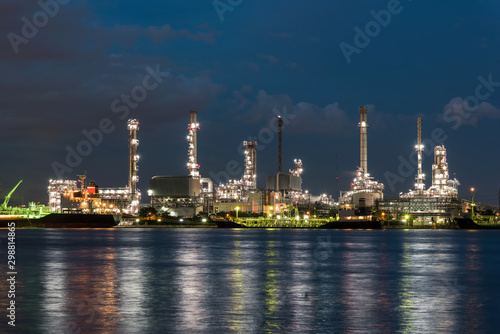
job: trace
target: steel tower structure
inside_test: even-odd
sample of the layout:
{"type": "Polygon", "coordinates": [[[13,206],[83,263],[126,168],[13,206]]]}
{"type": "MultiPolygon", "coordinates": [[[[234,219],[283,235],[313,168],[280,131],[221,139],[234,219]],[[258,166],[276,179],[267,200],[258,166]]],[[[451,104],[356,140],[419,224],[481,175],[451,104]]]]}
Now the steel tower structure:
{"type": "Polygon", "coordinates": [[[187,138],[188,142],[188,160],[187,167],[191,176],[197,178],[200,176],[199,171],[199,166],[197,162],[197,131],[200,129],[197,120],[197,111],[191,111],[190,116],[190,123],[188,126],[188,134],[187,138]]]}
{"type": "Polygon", "coordinates": [[[363,170],[363,173],[368,173],[367,164],[367,128],[369,127],[367,123],[367,107],[365,106],[361,106],[360,109],[360,122],[358,126],[360,129],[360,166],[363,170]]]}
{"type": "Polygon", "coordinates": [[[250,141],[244,141],[243,144],[245,148],[244,154],[245,160],[245,169],[243,177],[243,182],[244,186],[248,189],[257,189],[257,141],[254,139],[250,141]]]}
{"type": "Polygon", "coordinates": [[[139,144],[139,140],[137,138],[137,132],[139,129],[139,122],[135,119],[129,119],[127,123],[127,127],[129,131],[129,189],[130,209],[131,213],[137,213],[139,204],[139,200],[137,194],[137,183],[139,179],[138,174],[138,166],[139,156],[137,153],[137,148],[139,144]]]}
{"type": "Polygon", "coordinates": [[[423,172],[422,165],[424,146],[422,143],[421,130],[421,119],[420,115],[417,119],[417,144],[415,147],[416,153],[417,151],[418,162],[416,179],[415,188],[416,194],[420,196],[424,194],[425,188],[424,179],[425,181],[425,176],[423,172]]]}

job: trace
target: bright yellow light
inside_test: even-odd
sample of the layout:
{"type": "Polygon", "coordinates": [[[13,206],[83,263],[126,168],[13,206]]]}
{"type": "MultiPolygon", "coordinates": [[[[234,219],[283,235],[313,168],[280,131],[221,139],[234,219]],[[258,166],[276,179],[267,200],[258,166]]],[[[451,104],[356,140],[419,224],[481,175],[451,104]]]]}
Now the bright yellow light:
{"type": "Polygon", "coordinates": [[[473,188],[471,188],[471,192],[474,192],[476,190],[473,188]]]}
{"type": "Polygon", "coordinates": [[[409,215],[405,215],[405,219],[409,219],[409,215]]]}

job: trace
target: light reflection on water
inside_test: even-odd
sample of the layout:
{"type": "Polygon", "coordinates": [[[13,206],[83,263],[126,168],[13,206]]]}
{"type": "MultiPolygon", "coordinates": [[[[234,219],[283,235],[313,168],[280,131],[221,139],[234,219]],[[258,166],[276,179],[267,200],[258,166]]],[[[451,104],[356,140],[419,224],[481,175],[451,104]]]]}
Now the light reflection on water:
{"type": "MultiPolygon", "coordinates": [[[[391,332],[427,333],[432,332],[474,332],[495,331],[497,307],[500,250],[496,247],[497,231],[476,232],[452,231],[226,230],[205,229],[63,230],[18,230],[17,248],[18,254],[18,328],[28,332],[73,333],[270,333],[391,332]]],[[[7,298],[0,298],[0,307],[6,308],[7,298]]],[[[3,290],[8,287],[3,281],[0,286],[3,290]]]]}

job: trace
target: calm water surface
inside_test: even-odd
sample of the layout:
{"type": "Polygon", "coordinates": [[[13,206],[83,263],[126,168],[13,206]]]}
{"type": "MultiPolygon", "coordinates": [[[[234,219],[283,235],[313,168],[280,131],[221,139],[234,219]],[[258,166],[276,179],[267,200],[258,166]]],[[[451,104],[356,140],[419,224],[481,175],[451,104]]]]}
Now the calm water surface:
{"type": "MultiPolygon", "coordinates": [[[[101,229],[97,230],[42,229],[38,230],[17,230],[16,331],[30,333],[363,333],[498,333],[500,321],[500,231],[402,230],[377,231],[307,230],[137,229],[101,229]]],[[[2,276],[7,277],[7,230],[1,230],[0,252],[2,276]]],[[[2,293],[0,304],[4,314],[1,318],[0,332],[8,332],[6,313],[8,298],[2,293]]],[[[1,291],[8,291],[6,280],[1,279],[1,291]]]]}

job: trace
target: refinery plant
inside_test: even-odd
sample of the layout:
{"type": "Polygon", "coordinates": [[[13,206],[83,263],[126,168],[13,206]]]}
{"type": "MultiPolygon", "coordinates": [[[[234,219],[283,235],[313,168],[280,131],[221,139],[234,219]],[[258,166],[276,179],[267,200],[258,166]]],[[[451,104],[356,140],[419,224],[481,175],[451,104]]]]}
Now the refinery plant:
{"type": "Polygon", "coordinates": [[[110,188],[99,188],[93,181],[86,186],[86,181],[87,175],[77,175],[79,180],[49,180],[48,192],[49,200],[49,212],[57,212],[74,213],[76,212],[98,214],[122,214],[137,215],[141,197],[141,191],[136,187],[139,180],[138,171],[139,169],[137,164],[139,160],[138,149],[139,141],[137,138],[137,132],[139,129],[139,122],[135,119],[129,119],[127,123],[127,128],[129,132],[129,174],[128,185],[124,187],[110,188]]]}
{"type": "MultiPolygon", "coordinates": [[[[262,189],[257,188],[257,151],[258,143],[255,139],[243,141],[244,172],[240,179],[230,180],[226,183],[214,184],[210,178],[202,177],[198,160],[198,132],[200,128],[196,111],[190,111],[190,121],[187,126],[187,175],[160,175],[151,177],[147,193],[150,203],[141,205],[141,193],[137,186],[139,169],[138,138],[139,122],[135,119],[127,120],[129,154],[128,183],[125,187],[108,188],[100,187],[93,182],[86,184],[86,173],[73,180],[50,180],[48,187],[49,207],[30,204],[29,216],[38,217],[51,213],[81,213],[103,214],[134,218],[138,216],[139,209],[147,207],[154,209],[158,216],[181,220],[195,217],[200,214],[233,216],[238,214],[259,216],[264,219],[292,219],[297,223],[323,217],[332,220],[356,221],[377,219],[381,221],[415,227],[438,226],[451,226],[455,217],[474,210],[476,203],[458,198],[459,180],[450,179],[446,148],[442,144],[435,146],[431,186],[426,189],[423,168],[422,119],[417,117],[417,143],[415,147],[417,159],[417,171],[414,188],[396,198],[384,198],[384,185],[372,177],[368,171],[368,108],[361,105],[359,122],[360,146],[360,160],[349,188],[341,193],[337,201],[330,194],[313,195],[302,188],[303,161],[297,157],[293,161],[295,168],[283,173],[283,166],[283,119],[278,115],[276,121],[278,133],[276,174],[266,176],[266,186],[262,189]]],[[[0,211],[21,214],[20,209],[14,209],[7,206],[9,198],[22,181],[7,195],[0,211]]],[[[317,226],[325,222],[316,221],[317,226]]]]}
{"type": "Polygon", "coordinates": [[[230,180],[224,184],[214,184],[210,178],[201,177],[197,157],[197,133],[200,129],[196,112],[192,111],[187,129],[188,153],[188,175],[174,176],[155,176],[150,179],[148,193],[152,205],[159,213],[167,213],[172,217],[192,217],[201,212],[210,214],[227,213],[254,214],[266,217],[287,217],[308,218],[313,215],[329,216],[336,211],[336,219],[364,219],[368,216],[377,215],[380,220],[402,222],[416,227],[431,224],[450,224],[453,217],[469,210],[474,203],[458,198],[458,187],[460,183],[455,179],[450,181],[445,146],[437,145],[434,150],[434,163],[432,167],[432,186],[425,188],[422,164],[423,146],[421,138],[421,117],[417,121],[417,141],[418,171],[416,177],[415,189],[405,193],[401,193],[399,198],[384,198],[384,185],[373,178],[368,171],[368,115],[366,106],[361,106],[359,127],[360,135],[360,162],[349,190],[342,192],[337,202],[328,194],[313,196],[302,188],[303,163],[301,159],[294,159],[295,168],[284,174],[282,168],[282,140],[283,122],[280,116],[277,117],[278,140],[277,155],[278,166],[276,174],[267,176],[265,189],[257,189],[257,140],[244,141],[244,172],[240,179],[230,180]],[[316,210],[312,213],[311,202],[316,210]],[[298,217],[299,212],[304,217],[298,217]]]}

